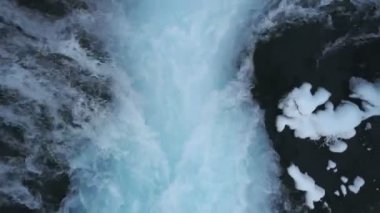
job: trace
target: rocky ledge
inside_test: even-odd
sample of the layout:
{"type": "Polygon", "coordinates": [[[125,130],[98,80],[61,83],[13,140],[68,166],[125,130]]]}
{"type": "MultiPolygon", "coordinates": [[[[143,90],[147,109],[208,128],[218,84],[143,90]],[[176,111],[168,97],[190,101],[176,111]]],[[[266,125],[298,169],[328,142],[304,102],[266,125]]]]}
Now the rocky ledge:
{"type": "Polygon", "coordinates": [[[255,69],[255,87],[251,90],[254,97],[265,111],[265,122],[267,131],[280,158],[280,163],[283,169],[282,180],[284,191],[288,198],[283,205],[284,212],[322,212],[345,213],[368,213],[380,212],[380,168],[378,164],[380,160],[380,118],[376,116],[366,120],[356,127],[356,135],[346,141],[348,145],[347,151],[340,153],[331,152],[325,145],[325,139],[315,140],[301,139],[294,136],[294,131],[287,128],[279,133],[276,128],[276,118],[281,112],[278,106],[281,99],[291,91],[306,82],[310,83],[314,88],[321,87],[331,92],[330,101],[336,106],[344,100],[352,101],[362,107],[358,101],[350,97],[350,87],[349,82],[352,77],[359,77],[372,82],[380,79],[380,9],[378,3],[359,4],[354,1],[334,1],[333,3],[316,8],[315,5],[298,5],[301,9],[315,11],[317,16],[303,14],[289,18],[279,15],[280,22],[261,34],[261,39],[257,42],[253,58],[255,69]],[[319,186],[324,189],[324,195],[313,209],[305,205],[305,192],[296,189],[295,182],[289,174],[288,169],[292,164],[297,165],[302,173],[307,173],[315,182],[319,186]],[[358,193],[353,193],[349,190],[348,186],[354,183],[357,176],[361,177],[366,181],[358,193]]]}

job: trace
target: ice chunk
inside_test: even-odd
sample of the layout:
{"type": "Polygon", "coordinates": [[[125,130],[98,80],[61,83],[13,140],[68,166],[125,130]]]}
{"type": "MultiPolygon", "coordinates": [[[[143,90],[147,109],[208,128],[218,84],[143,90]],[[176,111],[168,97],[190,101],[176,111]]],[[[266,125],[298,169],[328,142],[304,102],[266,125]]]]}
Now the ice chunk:
{"type": "Polygon", "coordinates": [[[325,194],[325,190],[319,186],[315,184],[315,182],[306,172],[305,174],[300,171],[298,167],[293,164],[292,165],[288,167],[287,171],[288,173],[293,179],[295,181],[296,189],[306,192],[305,199],[306,200],[306,204],[310,209],[314,209],[314,202],[320,201],[322,197],[324,197],[325,194]]]}

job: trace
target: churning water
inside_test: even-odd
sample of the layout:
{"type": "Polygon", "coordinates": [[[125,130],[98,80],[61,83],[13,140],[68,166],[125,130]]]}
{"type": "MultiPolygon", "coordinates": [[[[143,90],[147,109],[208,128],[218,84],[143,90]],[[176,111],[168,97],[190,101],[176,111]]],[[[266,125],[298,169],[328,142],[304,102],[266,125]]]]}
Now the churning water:
{"type": "Polygon", "coordinates": [[[113,2],[108,12],[101,14],[108,26],[99,26],[98,31],[104,30],[116,70],[114,74],[114,95],[116,99],[115,110],[97,130],[88,133],[94,142],[81,155],[70,162],[72,173],[72,193],[65,200],[61,208],[63,212],[112,213],[232,213],[250,212],[257,213],[274,212],[273,201],[277,198],[278,190],[275,156],[271,148],[263,126],[261,110],[252,100],[250,92],[253,69],[248,55],[246,60],[242,59],[241,53],[245,46],[254,39],[249,33],[266,5],[265,0],[127,0],[113,2]]]}

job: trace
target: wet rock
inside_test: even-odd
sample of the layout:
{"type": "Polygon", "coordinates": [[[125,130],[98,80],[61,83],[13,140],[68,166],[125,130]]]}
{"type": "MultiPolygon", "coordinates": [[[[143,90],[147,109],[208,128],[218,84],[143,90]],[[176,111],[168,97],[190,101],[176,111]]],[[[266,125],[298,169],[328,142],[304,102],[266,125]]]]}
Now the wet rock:
{"type": "Polygon", "coordinates": [[[76,0],[15,0],[18,5],[27,8],[34,10],[35,10],[46,16],[48,16],[56,18],[61,18],[67,15],[71,12],[76,9],[81,9],[85,10],[89,8],[88,7],[86,3],[82,1],[76,0]]]}
{"type": "Polygon", "coordinates": [[[79,30],[77,34],[77,38],[79,41],[80,46],[85,50],[86,50],[88,56],[96,59],[103,63],[104,63],[110,60],[109,56],[105,50],[104,49],[103,43],[97,38],[89,33],[83,30],[79,30]]]}
{"type": "MultiPolygon", "coordinates": [[[[56,212],[59,208],[61,202],[68,193],[70,182],[68,162],[67,156],[79,152],[88,139],[77,135],[73,133],[88,123],[112,102],[111,81],[108,73],[103,74],[94,71],[92,66],[87,66],[73,56],[68,55],[46,46],[45,39],[31,34],[22,27],[11,20],[0,16],[0,76],[2,80],[0,84],[0,212],[12,213],[43,212],[56,212]]],[[[82,1],[28,0],[16,0],[17,5],[23,8],[28,8],[43,15],[50,20],[65,17],[75,9],[86,9],[86,5],[82,1]]],[[[103,49],[102,43],[89,33],[84,33],[82,38],[77,36],[78,30],[67,31],[71,38],[77,38],[80,45],[88,53],[89,59],[105,64],[108,60],[107,54],[103,49]]],[[[75,29],[80,29],[79,24],[75,29]]]]}
{"type": "Polygon", "coordinates": [[[93,75],[90,71],[80,66],[78,62],[71,58],[67,56],[57,53],[50,53],[48,54],[38,54],[34,57],[37,61],[37,64],[47,67],[50,67],[50,69],[46,69],[44,73],[40,73],[51,81],[60,81],[73,87],[81,91],[90,98],[95,99],[106,101],[110,101],[112,97],[109,88],[110,80],[103,76],[97,76],[93,75]],[[56,71],[52,73],[51,70],[56,71]]]}
{"type": "Polygon", "coordinates": [[[265,32],[262,40],[257,42],[253,60],[255,67],[255,87],[252,91],[254,97],[265,110],[265,118],[266,128],[276,150],[279,154],[284,173],[282,179],[291,203],[287,203],[289,209],[284,212],[332,212],[336,213],[379,212],[380,194],[380,170],[377,164],[380,160],[380,134],[379,117],[371,118],[368,122],[375,125],[370,129],[365,130],[366,121],[356,128],[358,134],[348,141],[348,150],[343,153],[332,153],[324,145],[324,140],[314,141],[303,139],[295,138],[292,131],[288,129],[280,133],[276,132],[275,123],[276,116],[280,113],[277,107],[279,100],[294,88],[305,82],[311,83],[315,88],[319,86],[325,88],[332,93],[331,101],[335,104],[339,103],[343,100],[350,100],[349,79],[354,76],[363,78],[373,81],[380,78],[380,38],[379,34],[380,18],[375,14],[379,12],[378,5],[372,4],[357,6],[347,1],[341,1],[320,9],[321,16],[317,19],[285,22],[265,32]],[[292,163],[296,164],[303,172],[307,172],[316,182],[320,186],[326,190],[326,195],[313,211],[306,208],[299,208],[303,201],[303,193],[294,189],[294,181],[286,174],[286,169],[292,163]],[[367,182],[358,194],[349,193],[344,197],[333,194],[341,185],[341,176],[347,176],[351,182],[358,175],[362,176],[367,182]],[[329,159],[337,163],[337,172],[325,170],[329,159]],[[328,207],[324,206],[323,202],[327,203],[328,207]]]}
{"type": "Polygon", "coordinates": [[[32,210],[24,206],[20,205],[0,205],[0,210],[1,212],[14,213],[40,213],[40,211],[38,210],[32,210]]]}

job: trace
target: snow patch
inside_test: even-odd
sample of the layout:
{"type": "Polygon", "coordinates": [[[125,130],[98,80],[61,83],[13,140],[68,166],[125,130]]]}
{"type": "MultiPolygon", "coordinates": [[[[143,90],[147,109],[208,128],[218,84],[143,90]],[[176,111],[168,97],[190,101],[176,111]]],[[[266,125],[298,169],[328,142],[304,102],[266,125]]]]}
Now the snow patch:
{"type": "Polygon", "coordinates": [[[377,115],[380,115],[380,82],[378,81],[374,83],[372,83],[366,80],[361,78],[354,77],[350,79],[350,88],[352,91],[354,93],[349,96],[352,98],[357,98],[363,101],[363,106],[365,110],[366,116],[369,117],[377,115]]]}
{"type": "Polygon", "coordinates": [[[282,115],[277,116],[276,123],[277,132],[282,132],[287,125],[294,132],[294,136],[303,139],[319,140],[324,137],[331,152],[344,152],[347,148],[347,144],[339,139],[348,139],[353,137],[356,133],[355,128],[364,120],[370,117],[380,115],[380,82],[372,83],[360,78],[354,77],[350,79],[351,98],[356,98],[362,101],[363,110],[360,109],[359,106],[349,101],[342,101],[336,108],[329,100],[331,93],[323,88],[318,88],[313,95],[311,91],[312,87],[311,83],[304,83],[299,87],[292,90],[278,103],[278,108],[282,110],[282,115]],[[316,110],[319,106],[324,105],[324,109],[316,110]]]}
{"type": "Polygon", "coordinates": [[[324,198],[325,192],[325,190],[319,186],[315,184],[315,181],[306,173],[302,173],[299,169],[298,167],[293,164],[292,165],[288,167],[287,171],[288,173],[293,179],[295,181],[296,189],[307,192],[305,196],[306,204],[310,209],[314,209],[314,202],[320,201],[323,196],[324,198]]]}
{"type": "Polygon", "coordinates": [[[341,184],[343,185],[340,185],[340,188],[342,192],[342,193],[344,197],[347,193],[347,190],[345,185],[341,184]]]}
{"type": "Polygon", "coordinates": [[[364,179],[362,177],[358,176],[354,179],[353,185],[349,185],[348,187],[350,191],[356,194],[360,191],[360,189],[365,183],[364,179]]]}
{"type": "Polygon", "coordinates": [[[347,148],[348,147],[347,143],[344,142],[340,140],[337,139],[332,142],[328,144],[329,150],[332,152],[336,153],[340,153],[344,152],[347,148]]]}
{"type": "Polygon", "coordinates": [[[295,137],[304,139],[308,138],[312,140],[318,140],[324,137],[349,139],[356,134],[355,127],[358,126],[364,117],[363,113],[358,106],[350,102],[346,101],[342,102],[335,110],[332,103],[327,101],[331,94],[326,90],[322,88],[318,88],[314,95],[311,92],[312,85],[308,83],[304,83],[301,87],[293,89],[285,98],[281,100],[278,107],[283,111],[283,115],[277,117],[276,125],[279,132],[283,131],[286,126],[293,130],[295,137]],[[325,104],[325,109],[314,112],[318,106],[323,104],[325,104]]]}
{"type": "Polygon", "coordinates": [[[367,122],[365,128],[365,130],[371,130],[372,128],[372,127],[371,123],[367,122]]]}
{"type": "Polygon", "coordinates": [[[327,171],[331,170],[336,168],[337,165],[336,164],[334,161],[328,160],[328,164],[326,168],[327,171]]]}
{"type": "Polygon", "coordinates": [[[347,183],[348,182],[348,178],[344,176],[340,176],[342,177],[340,178],[343,183],[347,183]]]}

